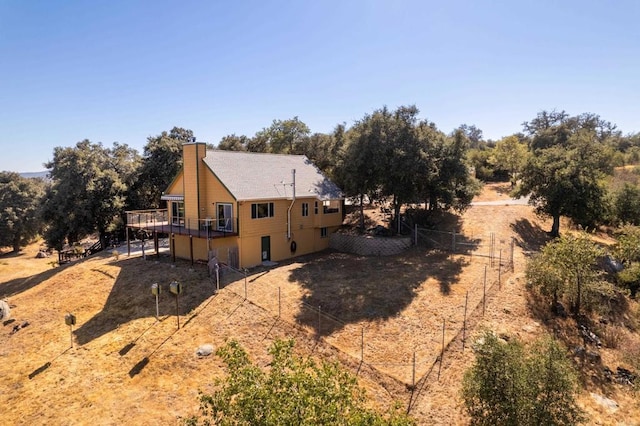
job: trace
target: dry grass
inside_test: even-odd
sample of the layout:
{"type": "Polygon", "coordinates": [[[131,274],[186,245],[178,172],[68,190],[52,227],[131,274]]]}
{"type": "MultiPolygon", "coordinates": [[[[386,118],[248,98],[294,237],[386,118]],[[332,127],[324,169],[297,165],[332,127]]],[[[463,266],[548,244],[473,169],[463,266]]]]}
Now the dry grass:
{"type": "MultiPolygon", "coordinates": [[[[230,337],[237,338],[259,364],[267,364],[266,348],[275,337],[295,337],[299,352],[322,359],[338,360],[358,376],[375,406],[386,407],[392,400],[400,400],[423,425],[465,424],[459,393],[462,374],[474,359],[468,345],[483,327],[528,341],[545,332],[547,324],[533,315],[524,288],[522,272],[528,251],[544,242],[549,223],[538,220],[527,206],[478,206],[467,210],[460,223],[460,231],[479,242],[471,256],[454,256],[415,248],[395,257],[362,257],[330,252],[298,258],[269,269],[254,269],[246,280],[233,272],[223,276],[223,288],[217,295],[204,267],[183,262],[172,265],[167,257],[157,261],[104,253],[55,269],[49,265],[50,259],[36,259],[37,246],[30,247],[19,255],[6,254],[0,258],[0,296],[9,299],[15,321],[0,328],[0,374],[3,378],[0,399],[5,423],[18,425],[177,424],[179,417],[196,413],[198,389],[210,391],[212,379],[223,374],[222,364],[215,356],[200,358],[194,354],[199,344],[210,343],[217,347],[230,337]],[[486,256],[487,240],[493,232],[497,247],[506,250],[515,237],[514,272],[501,269],[486,256]],[[177,329],[175,298],[166,289],[172,278],[184,283],[185,289],[179,300],[181,329],[177,329]],[[160,321],[155,320],[155,301],[149,289],[157,281],[165,290],[160,299],[160,321]],[[461,350],[465,300],[468,306],[466,351],[461,350]],[[72,349],[70,328],[63,321],[67,311],[76,314],[72,349]],[[488,301],[483,312],[481,303],[486,269],[488,301]],[[439,360],[443,326],[446,350],[441,367],[439,360]],[[28,322],[27,326],[12,334],[13,327],[28,322]]],[[[632,397],[613,386],[606,394],[621,403],[617,413],[609,413],[593,403],[587,391],[581,399],[582,405],[602,424],[640,424],[637,404],[632,397]]],[[[504,185],[487,186],[480,199],[487,200],[504,198],[504,185]]],[[[605,348],[602,362],[615,367],[621,358],[616,348],[605,348]]],[[[634,339],[616,342],[622,348],[634,339]]]]}

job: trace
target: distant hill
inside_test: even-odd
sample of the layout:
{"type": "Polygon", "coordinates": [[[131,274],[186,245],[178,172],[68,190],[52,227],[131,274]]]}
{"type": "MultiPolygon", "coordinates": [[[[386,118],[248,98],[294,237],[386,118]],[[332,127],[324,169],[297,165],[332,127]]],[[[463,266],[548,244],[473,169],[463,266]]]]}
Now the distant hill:
{"type": "Polygon", "coordinates": [[[19,173],[21,177],[28,178],[49,178],[49,171],[42,171],[40,172],[27,172],[19,173]]]}

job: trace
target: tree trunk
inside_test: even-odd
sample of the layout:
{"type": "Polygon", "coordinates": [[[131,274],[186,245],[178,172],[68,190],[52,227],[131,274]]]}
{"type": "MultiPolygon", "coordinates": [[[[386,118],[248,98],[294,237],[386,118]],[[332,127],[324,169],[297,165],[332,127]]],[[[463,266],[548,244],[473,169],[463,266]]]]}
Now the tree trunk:
{"type": "Polygon", "coordinates": [[[552,228],[550,233],[553,238],[554,236],[554,238],[559,236],[560,220],[560,215],[558,214],[554,214],[553,217],[553,221],[552,228]]]}
{"type": "Polygon", "coordinates": [[[436,209],[437,201],[436,197],[434,195],[430,195],[429,200],[429,209],[430,211],[434,211],[436,209]]]}
{"type": "Polygon", "coordinates": [[[107,236],[105,232],[100,232],[99,234],[99,238],[101,245],[102,250],[105,250],[107,247],[107,236]]]}
{"type": "Polygon", "coordinates": [[[20,250],[20,243],[21,239],[19,235],[16,235],[13,239],[12,246],[13,248],[13,252],[18,253],[20,250]]]}

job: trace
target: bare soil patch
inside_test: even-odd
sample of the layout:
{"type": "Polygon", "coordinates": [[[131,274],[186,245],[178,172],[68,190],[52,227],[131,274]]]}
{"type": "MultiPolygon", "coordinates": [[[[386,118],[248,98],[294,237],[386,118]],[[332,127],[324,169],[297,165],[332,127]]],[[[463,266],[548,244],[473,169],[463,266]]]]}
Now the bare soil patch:
{"type": "MultiPolygon", "coordinates": [[[[268,268],[256,268],[247,275],[230,271],[222,275],[220,292],[204,266],[181,262],[172,265],[169,258],[114,257],[105,252],[54,269],[47,259],[36,259],[37,245],[17,255],[0,255],[0,296],[11,303],[14,322],[0,327],[0,374],[3,378],[0,399],[5,423],[18,425],[173,424],[197,411],[197,390],[211,391],[212,381],[225,373],[217,356],[198,357],[194,351],[205,342],[218,347],[231,337],[239,340],[259,364],[268,363],[266,349],[275,338],[294,337],[301,354],[340,362],[357,375],[374,405],[384,407],[399,399],[423,425],[466,424],[459,395],[462,374],[474,359],[469,345],[483,327],[527,340],[546,332],[545,324],[532,315],[525,292],[523,273],[527,254],[544,242],[550,223],[536,217],[529,206],[473,206],[457,222],[458,232],[475,242],[468,255],[454,255],[418,247],[393,257],[360,257],[331,251],[299,258],[268,268]],[[176,315],[176,300],[168,291],[169,282],[175,278],[185,285],[179,300],[179,330],[176,315]],[[159,283],[164,290],[159,299],[160,321],[156,320],[155,299],[150,290],[151,283],[159,283]],[[69,311],[78,317],[72,333],[63,318],[69,311]],[[496,258],[503,249],[502,265],[487,252],[493,238],[496,258]],[[513,271],[507,262],[513,240],[513,271]],[[13,333],[15,324],[29,324],[13,333]],[[440,363],[443,336],[446,350],[440,363]],[[486,292],[488,300],[483,310],[482,297],[486,292]]],[[[637,402],[612,391],[621,408],[613,414],[592,404],[588,393],[580,400],[602,424],[640,424],[637,402]]],[[[504,185],[487,185],[479,200],[501,199],[504,185]]]]}

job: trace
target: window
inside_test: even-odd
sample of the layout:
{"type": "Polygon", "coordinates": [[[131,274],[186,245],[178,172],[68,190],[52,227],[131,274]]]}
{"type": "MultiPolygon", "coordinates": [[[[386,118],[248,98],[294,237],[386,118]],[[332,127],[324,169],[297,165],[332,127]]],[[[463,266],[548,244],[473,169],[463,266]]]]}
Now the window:
{"type": "Polygon", "coordinates": [[[171,214],[172,220],[172,224],[178,226],[184,226],[184,215],[185,217],[184,208],[184,202],[172,202],[171,205],[172,212],[171,214]]]}
{"type": "Polygon", "coordinates": [[[320,228],[320,234],[321,238],[327,238],[328,236],[328,229],[327,227],[324,227],[320,228]]]}
{"type": "Polygon", "coordinates": [[[229,232],[233,231],[233,227],[232,214],[233,208],[231,204],[225,203],[217,203],[217,229],[221,231],[225,231],[229,232]]]}
{"type": "Polygon", "coordinates": [[[308,203],[302,203],[302,216],[305,217],[309,215],[309,207],[308,203]]]}
{"type": "Polygon", "coordinates": [[[339,212],[339,207],[338,203],[334,201],[334,202],[327,200],[323,202],[323,213],[326,214],[335,213],[339,212]]]}
{"type": "Polygon", "coordinates": [[[274,203],[253,203],[251,206],[251,215],[252,219],[260,218],[273,217],[274,215],[274,203]]]}
{"type": "Polygon", "coordinates": [[[318,208],[318,201],[315,201],[314,206],[314,214],[317,215],[319,211],[318,208]]]}

